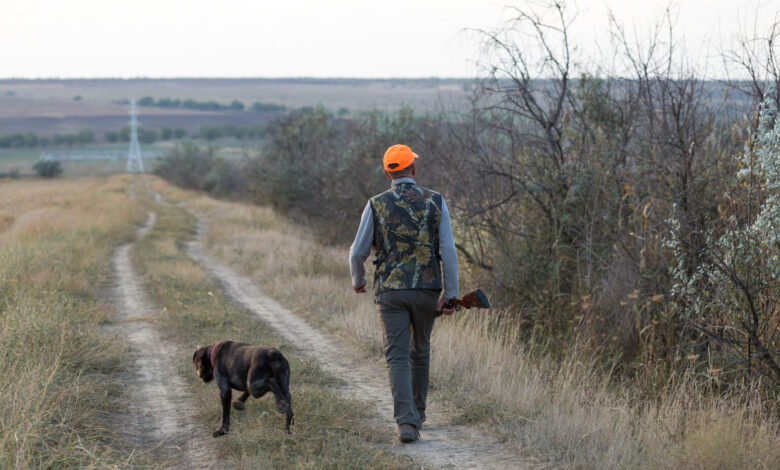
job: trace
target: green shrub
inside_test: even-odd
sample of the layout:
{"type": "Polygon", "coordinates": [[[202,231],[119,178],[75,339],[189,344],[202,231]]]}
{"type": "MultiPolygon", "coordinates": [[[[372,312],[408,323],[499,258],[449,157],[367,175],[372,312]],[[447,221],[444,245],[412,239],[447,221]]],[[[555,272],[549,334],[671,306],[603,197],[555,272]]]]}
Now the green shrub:
{"type": "Polygon", "coordinates": [[[43,160],[34,164],[33,167],[40,176],[47,178],[52,178],[57,176],[62,173],[63,170],[60,161],[49,160],[43,161],[43,160]]]}

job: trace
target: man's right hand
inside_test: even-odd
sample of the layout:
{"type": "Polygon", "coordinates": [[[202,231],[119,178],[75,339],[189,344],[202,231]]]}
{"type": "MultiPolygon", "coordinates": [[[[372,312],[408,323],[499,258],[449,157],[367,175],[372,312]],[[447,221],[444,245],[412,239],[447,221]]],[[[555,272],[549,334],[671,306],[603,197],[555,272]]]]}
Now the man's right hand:
{"type": "Polygon", "coordinates": [[[365,285],[358,287],[354,287],[353,285],[353,291],[354,289],[355,293],[365,293],[367,292],[365,286],[367,285],[363,284],[365,285]]]}
{"type": "Polygon", "coordinates": [[[438,311],[445,315],[450,315],[455,311],[455,307],[449,308],[444,308],[444,306],[447,302],[450,299],[446,299],[443,297],[439,300],[438,307],[438,311]]]}

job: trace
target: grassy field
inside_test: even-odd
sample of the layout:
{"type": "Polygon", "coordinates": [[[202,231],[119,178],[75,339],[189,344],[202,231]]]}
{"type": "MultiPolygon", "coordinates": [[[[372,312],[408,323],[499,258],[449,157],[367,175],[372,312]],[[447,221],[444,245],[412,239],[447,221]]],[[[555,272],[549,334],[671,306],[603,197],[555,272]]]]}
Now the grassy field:
{"type": "MultiPolygon", "coordinates": [[[[127,398],[113,377],[129,366],[126,342],[103,327],[114,323],[114,311],[107,298],[111,278],[111,253],[118,245],[131,241],[149,209],[159,212],[158,223],[150,233],[135,244],[132,256],[139,272],[143,272],[151,295],[164,310],[155,322],[164,337],[189,351],[223,337],[282,347],[291,363],[294,385],[293,396],[296,419],[292,436],[283,433],[283,418],[276,413],[272,397],[249,401],[246,412],[233,412],[231,435],[216,442],[221,457],[241,468],[407,468],[409,461],[389,451],[391,437],[378,432],[368,417],[370,405],[340,396],[337,380],[272,333],[224,295],[217,284],[181,250],[183,242],[192,237],[194,219],[181,208],[155,205],[136,180],[137,201],[127,195],[133,176],[117,175],[98,178],[0,180],[0,356],[0,374],[7,379],[0,382],[0,468],[158,468],[173,464],[160,455],[134,451],[116,432],[118,416],[124,415],[127,398]]],[[[195,377],[189,353],[174,359],[199,405],[195,411],[207,435],[219,420],[218,392],[214,384],[204,384],[195,377]]]]}
{"type": "Polygon", "coordinates": [[[102,418],[121,407],[120,392],[107,378],[122,366],[123,343],[100,333],[100,325],[109,321],[113,313],[100,296],[110,274],[110,251],[118,244],[128,240],[143,215],[125,194],[128,180],[125,176],[108,179],[80,179],[52,181],[0,181],[0,358],[0,447],[0,468],[48,468],[81,467],[120,468],[135,463],[135,458],[116,449],[114,435],[102,418]]]}
{"type": "MultiPolygon", "coordinates": [[[[757,395],[745,401],[701,393],[686,376],[675,377],[654,397],[640,397],[631,382],[615,383],[586,356],[580,354],[575,344],[562,361],[532,352],[520,342],[498,312],[476,314],[464,312],[437,322],[433,337],[432,383],[434,398],[450,403],[459,413],[458,421],[472,423],[499,435],[519,451],[538,453],[565,468],[776,468],[780,463],[780,435],[777,416],[767,412],[757,395]]],[[[212,252],[254,280],[286,306],[375,356],[380,357],[380,329],[370,297],[351,293],[347,262],[347,247],[327,247],[317,244],[306,228],[290,223],[266,208],[217,201],[171,187],[158,181],[155,186],[170,199],[181,200],[208,216],[211,228],[207,242],[212,252]]]]}
{"type": "MultiPolygon", "coordinates": [[[[134,176],[101,177],[46,181],[31,179],[0,182],[0,331],[0,375],[14,378],[0,383],[0,468],[80,467],[119,468],[135,465],[161,465],[166,463],[144,461],[119,445],[110,420],[123,407],[122,393],[109,378],[124,367],[125,343],[99,327],[112,322],[113,310],[104,300],[113,248],[130,240],[149,209],[158,213],[158,223],[132,250],[135,266],[162,312],[156,323],[165,338],[189,350],[225,337],[281,347],[291,361],[296,422],[291,436],[282,433],[283,421],[270,397],[250,401],[245,412],[234,412],[230,438],[216,440],[218,453],[241,468],[402,468],[410,463],[388,450],[391,437],[373,426],[366,403],[340,397],[337,381],[226,297],[217,283],[183,252],[183,244],[193,236],[194,219],[181,207],[154,204],[137,183],[138,202],[125,193],[134,176]]],[[[676,377],[654,397],[639,397],[630,383],[616,383],[574,347],[562,362],[526,349],[500,320],[500,313],[464,313],[438,321],[434,333],[432,396],[458,411],[456,419],[497,434],[519,452],[534,453],[563,468],[776,468],[780,462],[780,441],[777,416],[769,414],[756,397],[741,401],[700,392],[686,377],[676,377]]],[[[346,248],[319,246],[305,228],[291,223],[265,208],[218,201],[172,187],[160,179],[148,177],[168,201],[179,201],[208,216],[212,228],[207,241],[210,251],[246,274],[288,307],[329,330],[370,357],[379,360],[379,327],[370,297],[352,294],[346,263],[346,248]]],[[[197,381],[187,353],[176,364],[198,404],[197,415],[206,434],[219,420],[216,386],[197,381]]]]}

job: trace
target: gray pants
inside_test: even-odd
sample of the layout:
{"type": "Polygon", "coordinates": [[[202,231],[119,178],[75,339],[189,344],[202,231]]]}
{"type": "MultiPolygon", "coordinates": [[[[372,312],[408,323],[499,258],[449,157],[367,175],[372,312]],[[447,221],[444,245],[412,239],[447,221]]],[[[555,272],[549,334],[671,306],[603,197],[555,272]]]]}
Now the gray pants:
{"type": "Polygon", "coordinates": [[[394,418],[398,424],[412,424],[419,429],[425,420],[426,399],[429,381],[430,349],[430,339],[438,304],[439,292],[430,290],[396,290],[381,293],[377,295],[376,301],[384,332],[384,351],[389,373],[389,377],[394,404],[394,418]]]}

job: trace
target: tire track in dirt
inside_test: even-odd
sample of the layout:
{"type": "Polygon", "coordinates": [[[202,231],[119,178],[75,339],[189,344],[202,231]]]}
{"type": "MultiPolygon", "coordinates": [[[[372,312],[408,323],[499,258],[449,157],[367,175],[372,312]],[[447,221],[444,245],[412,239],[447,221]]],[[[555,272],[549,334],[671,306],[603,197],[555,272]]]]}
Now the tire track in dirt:
{"type": "MultiPolygon", "coordinates": [[[[386,372],[360,359],[357,354],[338,347],[333,341],[266,295],[250,280],[215,259],[206,252],[203,243],[208,227],[202,217],[196,214],[199,220],[196,240],[188,243],[187,252],[194,259],[203,264],[212,275],[218,279],[229,296],[242,305],[297,347],[320,362],[325,370],[346,381],[343,392],[348,395],[371,402],[375,408],[376,420],[386,426],[388,434],[395,435],[396,427],[392,415],[392,402],[386,372]]],[[[435,403],[429,403],[426,422],[421,431],[422,439],[412,444],[394,446],[394,451],[408,455],[419,463],[440,468],[478,468],[483,469],[538,468],[538,461],[518,456],[494,438],[472,427],[447,424],[448,413],[435,403]]]]}
{"type": "MultiPolygon", "coordinates": [[[[195,403],[186,392],[187,386],[176,370],[177,359],[187,354],[169,342],[161,340],[153,323],[155,314],[159,311],[144,291],[140,280],[132,268],[129,255],[133,243],[128,243],[118,249],[113,261],[115,281],[111,296],[117,311],[117,323],[109,328],[111,332],[127,337],[131,347],[132,367],[118,375],[117,380],[124,389],[129,401],[128,411],[116,417],[117,432],[122,439],[139,452],[153,456],[155,461],[162,460],[167,468],[208,469],[217,467],[213,447],[205,429],[190,416],[190,410],[195,410],[195,403]]],[[[147,223],[138,233],[138,238],[142,237],[155,225],[156,215],[149,212],[147,223]]]]}

